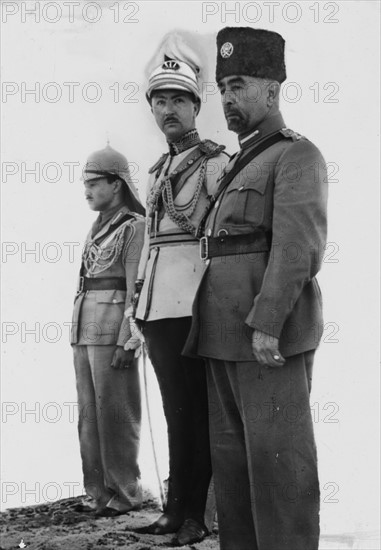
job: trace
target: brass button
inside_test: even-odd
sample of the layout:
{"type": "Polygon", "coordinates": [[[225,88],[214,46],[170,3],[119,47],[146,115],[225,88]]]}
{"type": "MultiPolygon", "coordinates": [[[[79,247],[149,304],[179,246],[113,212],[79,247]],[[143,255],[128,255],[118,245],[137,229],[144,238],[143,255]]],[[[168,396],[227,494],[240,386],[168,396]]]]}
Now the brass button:
{"type": "Polygon", "coordinates": [[[207,234],[207,236],[211,236],[212,234],[212,230],[210,229],[208,229],[207,234]]]}
{"type": "Polygon", "coordinates": [[[219,201],[217,200],[214,206],[215,209],[217,209],[219,205],[219,201]]]}

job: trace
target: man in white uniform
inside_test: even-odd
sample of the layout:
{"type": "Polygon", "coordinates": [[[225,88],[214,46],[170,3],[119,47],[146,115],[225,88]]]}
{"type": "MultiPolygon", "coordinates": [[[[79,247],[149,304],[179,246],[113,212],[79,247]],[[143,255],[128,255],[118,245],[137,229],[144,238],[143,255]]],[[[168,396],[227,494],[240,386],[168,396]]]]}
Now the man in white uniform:
{"type": "Polygon", "coordinates": [[[208,140],[201,141],[195,126],[195,120],[200,108],[201,101],[197,70],[181,60],[165,58],[150,76],[147,97],[157,124],[166,137],[169,149],[151,169],[147,194],[147,232],[138,274],[137,291],[141,290],[136,316],[142,324],[145,338],[161,391],[168,430],[169,458],[169,475],[168,496],[163,515],[156,522],[140,531],[157,534],[176,532],[175,544],[184,545],[202,540],[208,532],[204,522],[205,506],[211,477],[206,380],[203,360],[182,357],[181,353],[191,325],[191,311],[193,300],[203,272],[203,266],[199,254],[200,223],[211,196],[217,188],[217,180],[228,159],[222,147],[208,140]]]}

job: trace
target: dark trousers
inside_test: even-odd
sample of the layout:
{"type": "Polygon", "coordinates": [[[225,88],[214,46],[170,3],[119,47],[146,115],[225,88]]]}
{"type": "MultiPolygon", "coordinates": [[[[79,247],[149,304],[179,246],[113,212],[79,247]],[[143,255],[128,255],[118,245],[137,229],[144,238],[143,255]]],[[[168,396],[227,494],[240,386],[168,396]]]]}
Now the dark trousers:
{"type": "Polygon", "coordinates": [[[169,454],[169,473],[168,496],[165,512],[178,517],[192,518],[203,523],[207,496],[211,475],[211,464],[209,440],[206,374],[204,360],[183,357],[181,353],[188,335],[191,323],[191,317],[146,321],[143,329],[149,355],[156,374],[161,392],[165,417],[167,422],[169,454]]]}
{"type": "Polygon", "coordinates": [[[287,358],[285,365],[278,368],[261,368],[257,362],[230,362],[208,359],[207,368],[209,399],[210,431],[213,471],[216,495],[221,550],[317,550],[319,538],[319,490],[316,453],[309,399],[314,351],[287,358]]]}

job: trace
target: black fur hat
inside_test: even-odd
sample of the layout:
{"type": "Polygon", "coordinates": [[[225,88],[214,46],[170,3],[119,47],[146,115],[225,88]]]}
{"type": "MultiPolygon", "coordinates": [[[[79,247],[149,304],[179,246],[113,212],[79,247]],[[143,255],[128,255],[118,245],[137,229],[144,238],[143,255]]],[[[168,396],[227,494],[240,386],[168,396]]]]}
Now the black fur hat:
{"type": "Polygon", "coordinates": [[[282,36],[277,33],[271,31],[260,29],[256,29],[249,27],[227,27],[218,32],[217,38],[217,52],[216,81],[219,82],[222,78],[232,75],[242,75],[275,80],[281,83],[285,81],[286,77],[286,71],[284,57],[284,48],[285,42],[282,36]]]}

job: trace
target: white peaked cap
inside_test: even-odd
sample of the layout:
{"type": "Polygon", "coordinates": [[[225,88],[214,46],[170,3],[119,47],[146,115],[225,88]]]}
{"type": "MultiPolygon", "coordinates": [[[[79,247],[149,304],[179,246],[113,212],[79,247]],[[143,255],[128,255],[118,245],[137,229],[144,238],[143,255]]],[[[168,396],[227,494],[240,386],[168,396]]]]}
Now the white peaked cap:
{"type": "Polygon", "coordinates": [[[149,78],[148,88],[146,94],[147,98],[150,99],[153,92],[157,90],[173,89],[185,91],[190,93],[200,100],[201,98],[197,76],[191,67],[184,62],[179,61],[172,59],[168,59],[153,71],[149,78]]]}
{"type": "Polygon", "coordinates": [[[164,37],[155,54],[150,61],[146,69],[146,73],[148,80],[148,85],[146,95],[149,100],[153,91],[160,89],[177,89],[186,91],[193,94],[196,98],[201,99],[201,84],[204,68],[201,60],[202,56],[198,51],[200,48],[198,44],[198,38],[190,33],[183,31],[176,31],[168,34],[164,37]]]}

